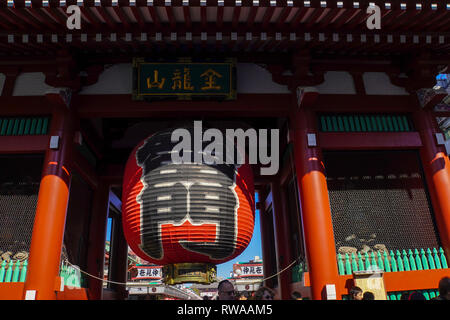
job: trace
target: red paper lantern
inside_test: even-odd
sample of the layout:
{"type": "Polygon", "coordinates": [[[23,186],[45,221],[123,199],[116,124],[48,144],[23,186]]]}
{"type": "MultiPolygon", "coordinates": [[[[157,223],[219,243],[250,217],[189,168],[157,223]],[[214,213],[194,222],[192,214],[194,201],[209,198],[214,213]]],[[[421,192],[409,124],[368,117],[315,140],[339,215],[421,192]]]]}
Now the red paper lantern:
{"type": "Polygon", "coordinates": [[[123,186],[122,207],[123,225],[125,237],[131,249],[144,260],[161,265],[185,263],[200,263],[219,264],[232,259],[240,254],[250,242],[254,226],[254,192],[253,177],[250,165],[246,164],[238,165],[213,165],[189,163],[172,164],[170,152],[175,144],[170,141],[171,129],[153,135],[141,142],[132,152],[126,165],[123,186]]]}

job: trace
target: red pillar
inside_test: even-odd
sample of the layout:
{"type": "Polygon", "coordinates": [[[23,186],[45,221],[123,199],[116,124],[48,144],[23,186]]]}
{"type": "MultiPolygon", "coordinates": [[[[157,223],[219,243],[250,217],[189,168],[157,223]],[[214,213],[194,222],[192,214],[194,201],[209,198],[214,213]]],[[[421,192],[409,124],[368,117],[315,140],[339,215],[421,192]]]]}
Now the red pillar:
{"type": "MultiPolygon", "coordinates": [[[[264,204],[260,210],[260,220],[261,240],[261,244],[263,259],[264,278],[267,278],[268,276],[272,276],[272,266],[274,258],[270,249],[273,230],[271,230],[271,221],[270,223],[271,215],[263,208],[264,204]]],[[[264,285],[269,287],[273,287],[273,278],[264,281],[264,285]]]]}
{"type": "Polygon", "coordinates": [[[120,220],[122,216],[118,216],[114,224],[114,232],[112,233],[115,238],[112,246],[112,255],[110,256],[111,272],[110,280],[117,282],[122,284],[111,283],[111,289],[113,289],[117,295],[118,299],[122,300],[126,298],[127,294],[125,284],[127,282],[128,260],[128,245],[124,235],[122,222],[120,220]]]}
{"type": "Polygon", "coordinates": [[[56,299],[55,286],[59,276],[61,252],[65,225],[71,177],[70,161],[73,144],[73,120],[68,108],[60,99],[59,95],[47,95],[48,101],[54,104],[54,111],[52,115],[50,136],[59,136],[59,147],[55,149],[48,149],[45,156],[43,172],[40,187],[31,241],[27,275],[24,290],[36,290],[36,300],[51,300],[56,299]]]}
{"type": "MultiPolygon", "coordinates": [[[[110,188],[104,181],[100,181],[94,196],[94,203],[92,213],[92,221],[90,227],[90,233],[89,243],[91,244],[88,256],[88,265],[87,269],[88,273],[92,274],[103,280],[104,274],[105,246],[107,227],[107,223],[109,204],[109,194],[110,188]]],[[[89,278],[89,300],[101,300],[103,291],[103,281],[90,277],[89,278]]]]}
{"type": "Polygon", "coordinates": [[[273,206],[274,210],[273,215],[273,220],[275,232],[277,267],[277,271],[279,272],[278,279],[281,299],[286,300],[290,299],[290,285],[292,278],[292,269],[289,268],[282,272],[293,260],[290,242],[289,231],[289,225],[288,212],[284,210],[282,193],[280,183],[272,183],[271,185],[273,206]]]}
{"type": "Polygon", "coordinates": [[[421,110],[414,113],[414,121],[421,138],[423,146],[420,150],[421,159],[424,169],[429,191],[433,206],[436,222],[443,248],[448,260],[450,257],[450,163],[449,158],[445,153],[444,147],[438,145],[435,134],[439,132],[436,121],[431,111],[425,110],[421,110]]]}
{"type": "Polygon", "coordinates": [[[2,91],[1,92],[1,96],[8,97],[12,96],[14,91],[15,82],[19,73],[19,69],[16,67],[10,67],[3,71],[6,77],[5,80],[2,91]]]}
{"type": "Polygon", "coordinates": [[[324,165],[322,159],[321,151],[319,147],[309,147],[307,141],[307,133],[316,133],[315,119],[311,111],[296,107],[290,116],[290,131],[294,146],[295,165],[300,195],[302,216],[302,221],[309,268],[312,296],[314,300],[324,299],[325,287],[328,283],[336,286],[336,292],[339,292],[337,279],[338,275],[335,244],[329,199],[326,178],[324,172],[324,165]]]}

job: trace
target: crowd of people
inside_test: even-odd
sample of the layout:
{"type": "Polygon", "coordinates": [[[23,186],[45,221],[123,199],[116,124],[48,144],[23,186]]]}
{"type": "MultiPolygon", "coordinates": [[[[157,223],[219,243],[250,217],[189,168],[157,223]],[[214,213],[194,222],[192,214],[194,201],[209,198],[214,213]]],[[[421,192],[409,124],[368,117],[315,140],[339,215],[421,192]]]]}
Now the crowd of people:
{"type": "MultiPolygon", "coordinates": [[[[252,294],[246,291],[242,292],[237,292],[232,283],[228,280],[222,280],[218,286],[218,291],[217,300],[275,300],[275,292],[268,287],[262,286],[252,294]]],[[[443,277],[439,283],[439,295],[432,300],[450,300],[450,277],[443,277]]],[[[350,296],[351,300],[375,300],[375,296],[373,292],[367,291],[364,292],[360,287],[355,286],[350,289],[350,296]]],[[[404,293],[399,300],[426,300],[426,297],[419,291],[414,291],[412,292],[404,293]]],[[[296,291],[291,294],[291,300],[302,300],[302,295],[296,291]]],[[[206,301],[209,298],[205,298],[206,301]]]]}
{"type": "MultiPolygon", "coordinates": [[[[440,280],[438,288],[439,294],[437,297],[432,298],[432,300],[450,300],[450,277],[444,277],[440,280]]],[[[360,287],[355,286],[350,289],[350,294],[351,300],[375,300],[375,296],[372,292],[368,291],[364,292],[360,287]]],[[[401,295],[400,300],[427,300],[425,296],[422,292],[416,290],[411,292],[405,292],[401,295]]]]}

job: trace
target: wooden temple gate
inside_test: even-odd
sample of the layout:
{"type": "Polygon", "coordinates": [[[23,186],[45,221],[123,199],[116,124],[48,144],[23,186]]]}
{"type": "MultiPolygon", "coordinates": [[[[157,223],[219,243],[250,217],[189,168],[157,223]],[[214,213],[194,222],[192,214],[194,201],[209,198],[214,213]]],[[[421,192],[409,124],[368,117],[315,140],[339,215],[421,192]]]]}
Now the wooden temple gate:
{"type": "MultiPolygon", "coordinates": [[[[316,300],[330,298],[329,285],[334,286],[337,299],[343,299],[352,283],[352,260],[341,269],[345,254],[357,256],[362,250],[337,252],[343,245],[346,229],[337,224],[364,226],[344,215],[353,208],[342,209],[333,195],[345,190],[357,190],[348,185],[339,188],[339,171],[331,171],[345,156],[333,156],[335,152],[377,151],[393,158],[401,151],[413,152],[404,159],[419,159],[416,166],[404,173],[399,165],[385,165],[394,171],[374,172],[373,178],[383,174],[410,174],[412,187],[395,185],[392,189],[411,190],[419,187],[422,206],[410,214],[423,216],[427,222],[414,224],[420,230],[433,231],[430,239],[419,234],[403,243],[392,242],[393,250],[436,249],[441,266],[384,273],[387,292],[436,289],[439,279],[450,273],[447,262],[450,256],[450,162],[445,147],[437,142],[436,135],[442,133],[435,117],[450,117],[450,111],[433,109],[447,94],[433,88],[438,73],[448,67],[450,60],[450,6],[444,1],[406,1],[402,4],[372,1],[381,8],[381,30],[369,30],[366,26],[368,1],[270,1],[262,0],[82,1],[82,30],[68,30],[66,7],[80,1],[14,1],[0,2],[0,156],[17,159],[27,154],[40,154],[42,164],[36,196],[33,224],[28,236],[29,251],[24,282],[0,283],[0,299],[80,299],[125,298],[124,286],[113,285],[105,292],[102,281],[105,245],[106,223],[112,205],[119,210],[122,178],[126,157],[139,139],[159,130],[197,119],[222,127],[275,128],[280,130],[280,170],[275,176],[261,176],[255,165],[255,183],[259,192],[264,269],[267,276],[280,273],[265,283],[276,288],[278,297],[288,300],[292,291],[299,291],[316,300]],[[178,58],[202,60],[233,58],[237,61],[237,95],[235,100],[175,100],[137,101],[132,99],[132,59],[144,57],[156,62],[173,61],[178,58]],[[64,243],[69,260],[91,275],[82,288],[62,288],[60,270],[64,243]],[[45,129],[40,118],[47,118],[45,129]]],[[[116,222],[114,262],[110,280],[126,283],[127,247],[120,224],[116,222]]],[[[417,195],[411,191],[387,218],[398,229],[395,218],[417,195]]],[[[367,188],[371,190],[390,189],[375,181],[367,188]]],[[[8,185],[3,185],[0,195],[6,201],[8,185]]],[[[1,183],[10,178],[3,173],[1,183]]],[[[376,212],[388,212],[384,206],[376,212]]]]}

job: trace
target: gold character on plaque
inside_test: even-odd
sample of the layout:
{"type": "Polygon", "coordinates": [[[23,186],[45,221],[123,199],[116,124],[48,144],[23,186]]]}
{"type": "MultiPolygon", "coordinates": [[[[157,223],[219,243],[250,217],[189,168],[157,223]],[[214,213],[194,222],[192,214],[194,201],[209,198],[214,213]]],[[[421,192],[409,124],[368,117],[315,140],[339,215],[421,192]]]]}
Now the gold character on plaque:
{"type": "Polygon", "coordinates": [[[207,69],[204,73],[200,75],[205,81],[205,85],[200,89],[203,90],[220,90],[221,86],[216,83],[216,82],[218,78],[222,78],[222,75],[212,69],[207,69]]]}
{"type": "Polygon", "coordinates": [[[190,69],[188,68],[184,68],[184,78],[183,85],[184,90],[194,90],[194,86],[191,84],[191,80],[190,69]]]}
{"type": "Polygon", "coordinates": [[[164,78],[160,79],[162,80],[160,82],[159,79],[158,70],[154,70],[154,79],[152,82],[150,77],[147,78],[147,85],[148,89],[155,88],[162,89],[164,85],[166,79],[164,78]]]}
{"type": "Polygon", "coordinates": [[[176,89],[193,91],[195,87],[191,84],[191,80],[190,69],[188,68],[184,68],[184,72],[182,77],[181,73],[182,72],[178,69],[177,68],[173,74],[172,80],[173,82],[172,86],[172,90],[176,90],[176,89]]]}
{"type": "Polygon", "coordinates": [[[181,71],[178,69],[176,69],[173,74],[172,80],[173,82],[172,86],[172,90],[180,89],[181,91],[182,87],[182,80],[181,71]]]}

